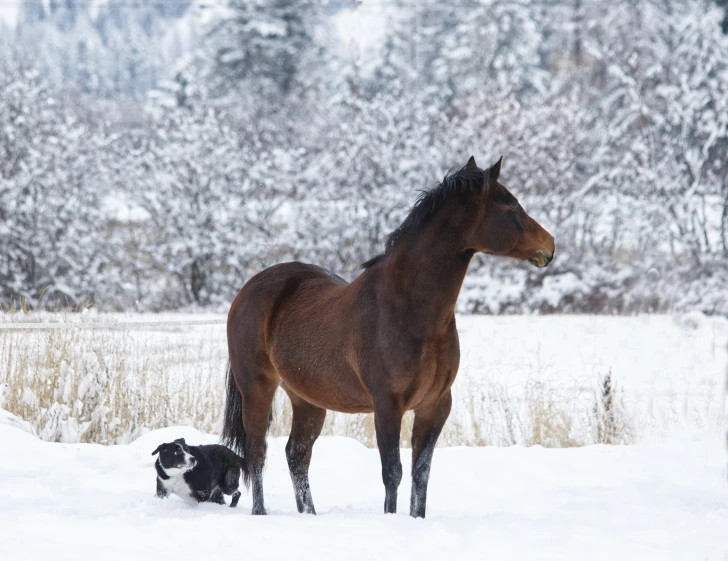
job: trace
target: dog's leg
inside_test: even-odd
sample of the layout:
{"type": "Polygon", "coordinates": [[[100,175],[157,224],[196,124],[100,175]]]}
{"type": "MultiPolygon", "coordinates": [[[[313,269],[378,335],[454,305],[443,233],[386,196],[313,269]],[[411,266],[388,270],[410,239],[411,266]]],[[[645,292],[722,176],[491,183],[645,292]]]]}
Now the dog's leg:
{"type": "Polygon", "coordinates": [[[155,496],[159,498],[164,498],[168,497],[169,493],[163,485],[159,477],[157,477],[156,482],[156,492],[155,496]]]}
{"type": "Polygon", "coordinates": [[[230,495],[232,496],[230,507],[236,507],[241,495],[240,491],[238,490],[239,486],[241,471],[238,466],[231,466],[226,471],[224,476],[219,483],[219,489],[226,495],[230,495]]]}
{"type": "Polygon", "coordinates": [[[197,500],[198,502],[199,503],[211,501],[212,499],[211,495],[208,492],[204,491],[196,491],[192,493],[193,498],[197,500]]]}
{"type": "Polygon", "coordinates": [[[241,494],[240,490],[236,490],[232,495],[231,504],[230,502],[230,507],[236,507],[240,498],[241,494]]]}
{"type": "Polygon", "coordinates": [[[225,503],[223,494],[219,487],[216,487],[213,491],[209,499],[209,502],[213,502],[214,503],[224,505],[225,503]]]}

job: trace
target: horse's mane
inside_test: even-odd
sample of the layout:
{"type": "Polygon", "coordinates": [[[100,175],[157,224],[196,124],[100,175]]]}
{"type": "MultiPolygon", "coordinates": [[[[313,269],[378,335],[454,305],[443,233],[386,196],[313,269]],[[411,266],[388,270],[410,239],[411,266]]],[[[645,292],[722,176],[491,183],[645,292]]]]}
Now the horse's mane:
{"type": "Polygon", "coordinates": [[[384,252],[372,258],[361,265],[363,269],[370,268],[379,262],[386,256],[399,240],[407,234],[424,225],[437,211],[445,201],[460,194],[471,193],[482,188],[487,184],[485,175],[489,173],[489,169],[483,170],[470,163],[461,168],[449,171],[441,182],[433,188],[428,190],[421,190],[417,199],[406,218],[398,228],[388,235],[384,252]]]}

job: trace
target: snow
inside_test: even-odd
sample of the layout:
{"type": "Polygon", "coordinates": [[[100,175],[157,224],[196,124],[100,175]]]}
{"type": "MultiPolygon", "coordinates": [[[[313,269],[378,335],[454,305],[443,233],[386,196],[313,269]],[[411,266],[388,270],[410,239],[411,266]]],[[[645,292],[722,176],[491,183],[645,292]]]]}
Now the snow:
{"type": "MultiPolygon", "coordinates": [[[[728,367],[728,320],[692,313],[681,316],[644,315],[630,318],[607,316],[509,316],[502,317],[459,316],[457,321],[461,347],[460,369],[453,391],[455,405],[452,418],[464,426],[471,412],[465,404],[474,396],[507,396],[516,407],[521,406],[529,385],[540,383],[553,392],[562,407],[576,418],[579,411],[590,408],[602,379],[609,373],[624,405],[630,422],[636,429],[638,439],[668,435],[676,426],[725,430],[726,413],[725,378],[728,367]]],[[[476,409],[480,423],[496,406],[490,399],[482,409],[476,409]]],[[[500,437],[494,429],[490,435],[497,442],[500,437]]],[[[576,423],[574,431],[583,429],[576,423]]]]}
{"type": "Polygon", "coordinates": [[[584,385],[609,371],[625,390],[665,392],[681,386],[696,388],[702,385],[714,385],[722,389],[728,361],[728,320],[720,317],[708,317],[697,312],[679,316],[645,315],[630,317],[608,316],[457,316],[461,346],[460,375],[475,378],[491,376],[512,386],[521,385],[534,376],[576,386],[584,385]]]}
{"type": "Polygon", "coordinates": [[[104,210],[111,219],[122,222],[133,222],[140,223],[151,218],[148,212],[139,206],[127,200],[122,196],[118,195],[109,195],[104,198],[102,202],[104,210]]]}
{"type": "MultiPolygon", "coordinates": [[[[98,445],[45,443],[18,429],[0,424],[0,542],[6,559],[127,559],[194,558],[198,556],[255,559],[403,559],[509,559],[611,560],[618,558],[649,560],[723,559],[727,549],[728,496],[723,443],[721,438],[680,436],[658,443],[611,447],[600,445],[574,449],[510,448],[448,448],[436,450],[429,489],[427,520],[412,520],[407,514],[410,481],[406,472],[399,492],[398,515],[382,515],[383,489],[377,452],[343,437],[323,437],[315,444],[310,479],[319,516],[298,515],[284,456],[285,438],[270,439],[265,481],[269,517],[250,516],[251,496],[245,492],[237,509],[208,504],[191,506],[176,498],[155,499],[155,475],[151,453],[159,443],[182,437],[192,443],[211,443],[217,439],[186,427],[173,427],[150,432],[129,445],[107,447],[98,445]]],[[[403,450],[403,464],[409,465],[409,450],[403,450]]]]}
{"type": "MultiPolygon", "coordinates": [[[[402,448],[404,471],[397,516],[382,515],[383,491],[378,451],[344,436],[324,436],[315,444],[310,477],[318,517],[298,515],[284,453],[285,438],[270,438],[264,485],[269,517],[250,517],[251,496],[245,492],[237,509],[208,504],[190,506],[178,498],[156,499],[152,451],[161,443],[184,437],[191,444],[216,442],[217,437],[184,425],[150,431],[143,426],[119,441],[132,442],[116,446],[43,442],[31,424],[0,410],[0,548],[4,558],[37,560],[136,559],[153,559],[210,555],[256,559],[440,559],[557,559],[724,560],[727,551],[728,495],[724,441],[726,426],[725,374],[728,363],[728,320],[693,313],[677,316],[602,317],[598,316],[491,317],[458,316],[462,362],[454,390],[454,409],[433,460],[426,521],[408,518],[410,449],[402,448]],[[525,423],[515,441],[528,441],[526,393],[534,381],[550,386],[575,420],[573,430],[582,430],[577,413],[591,406],[601,376],[608,372],[634,426],[637,444],[626,446],[597,445],[548,449],[538,446],[472,447],[450,446],[458,442],[509,443],[499,412],[504,400],[520,412],[515,416],[525,423]]],[[[222,403],[225,354],[224,324],[179,326],[179,321],[222,320],[224,316],[181,314],[101,314],[91,311],[80,314],[1,314],[0,323],[36,322],[99,323],[69,354],[82,358],[94,349],[96,333],[103,341],[105,324],[143,323],[143,328],[117,331],[131,374],[134,361],[141,360],[173,385],[188,380],[220,387],[214,401],[222,403]],[[170,353],[180,354],[185,360],[170,362],[170,353]],[[151,321],[167,322],[153,328],[151,321]]],[[[2,331],[0,337],[15,337],[42,345],[46,331],[2,331]]],[[[328,416],[327,433],[343,434],[350,416],[328,416]]],[[[60,438],[76,438],[70,418],[60,438]]]]}
{"type": "Polygon", "coordinates": [[[0,4],[0,24],[4,23],[12,27],[16,26],[20,4],[19,0],[3,0],[0,4]]]}
{"type": "MultiPolygon", "coordinates": [[[[30,423],[11,413],[0,408],[0,424],[10,426],[37,437],[35,430],[30,423]]],[[[0,392],[0,407],[2,406],[1,400],[2,392],[0,392]]]]}
{"type": "MultiPolygon", "coordinates": [[[[382,515],[383,491],[378,451],[344,436],[323,436],[315,444],[311,469],[311,484],[318,517],[298,515],[284,453],[285,438],[270,438],[265,477],[267,517],[250,517],[251,495],[245,492],[237,509],[208,504],[190,505],[178,498],[156,499],[152,451],[161,443],[184,437],[191,444],[216,442],[218,437],[187,426],[137,430],[130,443],[116,446],[43,442],[29,423],[0,410],[0,548],[4,558],[38,560],[153,559],[209,555],[258,559],[429,559],[568,560],[724,560],[727,552],[728,494],[725,447],[726,416],[725,379],[728,362],[728,320],[693,313],[677,316],[602,317],[598,316],[493,317],[458,316],[462,363],[454,391],[454,408],[434,457],[429,489],[427,520],[411,520],[408,515],[411,450],[402,448],[403,476],[396,516],[382,515]],[[521,404],[533,380],[552,386],[572,415],[591,403],[599,378],[609,371],[635,428],[637,444],[626,446],[591,445],[573,448],[447,446],[459,440],[507,443],[491,412],[501,406],[487,387],[503,388],[524,419],[529,409],[521,404]],[[469,415],[477,415],[478,436],[467,432],[469,415]],[[483,402],[482,410],[469,407],[475,397],[483,402]]],[[[99,322],[93,333],[104,333],[103,323],[167,321],[163,326],[116,332],[130,361],[142,359],[164,376],[160,361],[169,362],[169,349],[187,358],[170,366],[179,381],[199,376],[208,385],[224,379],[225,339],[223,325],[168,326],[169,322],[201,319],[199,315],[101,314],[92,311],[81,314],[2,314],[0,322],[99,322]],[[188,347],[200,356],[197,362],[183,350],[188,347]]],[[[329,416],[326,429],[342,435],[346,416],[329,416]]],[[[41,341],[40,332],[21,331],[16,336],[41,341]]],[[[82,339],[81,358],[93,348],[93,339],[82,339]]]]}
{"type": "Polygon", "coordinates": [[[375,6],[366,3],[357,5],[354,9],[344,9],[332,17],[332,25],[336,30],[341,41],[348,46],[353,42],[359,47],[367,51],[376,47],[383,41],[386,30],[386,16],[389,8],[381,5],[375,6]]]}

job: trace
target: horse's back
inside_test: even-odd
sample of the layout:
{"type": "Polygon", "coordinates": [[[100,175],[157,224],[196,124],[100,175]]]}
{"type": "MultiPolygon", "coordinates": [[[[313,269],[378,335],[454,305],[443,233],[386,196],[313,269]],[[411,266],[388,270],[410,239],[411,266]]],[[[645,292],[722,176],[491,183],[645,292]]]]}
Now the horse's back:
{"type": "Polygon", "coordinates": [[[228,335],[243,335],[251,321],[258,323],[264,320],[268,328],[282,306],[289,299],[305,284],[315,284],[319,290],[347,285],[346,281],[332,272],[317,266],[298,262],[290,262],[273,265],[250,278],[240,291],[232,303],[228,316],[228,335]]]}

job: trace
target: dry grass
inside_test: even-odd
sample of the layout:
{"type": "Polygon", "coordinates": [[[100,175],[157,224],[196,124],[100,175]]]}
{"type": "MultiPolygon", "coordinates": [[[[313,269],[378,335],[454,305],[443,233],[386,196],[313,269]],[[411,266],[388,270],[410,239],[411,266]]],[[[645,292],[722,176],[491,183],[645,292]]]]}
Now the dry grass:
{"type": "MultiPolygon", "coordinates": [[[[0,407],[30,422],[41,438],[51,441],[111,443],[128,442],[148,430],[174,425],[191,425],[204,432],[217,433],[224,406],[225,348],[223,331],[184,328],[129,331],[99,329],[22,331],[0,330],[0,407]]],[[[650,425],[670,426],[688,422],[696,426],[725,426],[725,409],[716,409],[709,397],[716,388],[706,388],[705,406],[699,406],[703,401],[677,396],[657,407],[636,399],[627,408],[624,395],[615,387],[610,373],[595,381],[592,388],[555,386],[535,372],[524,387],[507,387],[493,379],[473,379],[463,372],[454,387],[454,409],[441,437],[439,445],[506,446],[515,444],[566,447],[597,443],[616,444],[633,442],[639,436],[636,431],[650,425]]],[[[345,415],[329,411],[322,434],[349,436],[371,447],[376,446],[373,415],[345,415]]],[[[273,436],[285,436],[290,430],[291,410],[287,397],[279,390],[274,405],[275,419],[270,431],[273,436]]],[[[403,421],[401,445],[408,448],[414,415],[408,413],[403,421]]],[[[38,316],[21,313],[24,322],[38,320],[38,316]]],[[[13,321],[6,312],[0,321],[13,321]]],[[[99,317],[91,314],[82,321],[99,317]]]]}
{"type": "Polygon", "coordinates": [[[596,441],[605,444],[620,444],[632,442],[634,436],[634,430],[626,415],[624,405],[620,397],[619,392],[615,390],[612,379],[611,370],[602,381],[598,394],[595,398],[595,403],[593,411],[596,433],[596,441]]]}
{"type": "Polygon", "coordinates": [[[120,331],[78,329],[74,330],[22,331],[0,331],[0,363],[4,365],[0,383],[4,384],[2,408],[30,422],[41,438],[50,441],[112,443],[125,442],[148,430],[176,424],[190,424],[202,430],[213,432],[222,413],[222,383],[220,371],[213,371],[209,365],[220,361],[219,353],[204,344],[191,347],[182,340],[172,337],[163,345],[144,337],[120,331]]]}
{"type": "Polygon", "coordinates": [[[526,444],[531,445],[540,445],[546,447],[573,447],[579,445],[579,440],[573,436],[575,421],[574,416],[569,412],[545,383],[541,382],[535,382],[526,387],[526,400],[529,422],[526,428],[526,444]]]}
{"type": "MultiPolygon", "coordinates": [[[[556,386],[535,375],[522,387],[509,388],[491,378],[476,382],[465,377],[455,390],[456,405],[443,433],[442,445],[507,446],[519,444],[530,446],[537,445],[545,447],[573,447],[599,443],[614,444],[626,444],[634,441],[633,421],[623,405],[621,393],[614,391],[610,393],[608,402],[602,395],[595,401],[590,398],[591,393],[585,388],[556,386]]],[[[612,382],[610,377],[597,381],[600,388],[612,382]]]]}

